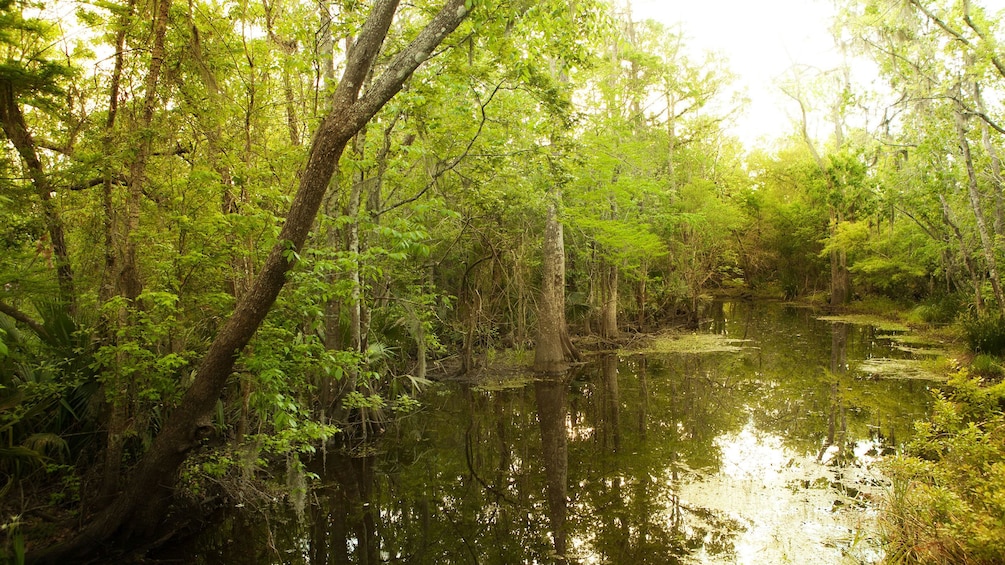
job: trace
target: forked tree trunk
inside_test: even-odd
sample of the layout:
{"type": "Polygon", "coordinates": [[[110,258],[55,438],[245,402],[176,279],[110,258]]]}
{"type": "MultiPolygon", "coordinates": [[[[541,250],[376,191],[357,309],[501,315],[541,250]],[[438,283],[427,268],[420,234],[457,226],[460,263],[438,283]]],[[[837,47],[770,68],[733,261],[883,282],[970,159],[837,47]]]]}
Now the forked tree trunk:
{"type": "MultiPolygon", "coordinates": [[[[152,151],[152,136],[145,134],[150,130],[156,107],[158,86],[165,55],[165,39],[171,0],[160,0],[154,15],[153,43],[151,49],[151,62],[144,83],[145,92],[140,123],[136,130],[144,133],[138,146],[135,158],[131,164],[126,199],[126,214],[122,240],[124,247],[117,275],[116,291],[132,305],[142,292],[138,263],[138,242],[135,235],[139,228],[141,203],[146,182],[146,170],[152,151]]],[[[123,375],[121,367],[127,363],[126,355],[119,353],[109,370],[114,378],[102,386],[108,411],[104,474],[99,498],[103,502],[113,495],[119,486],[126,437],[131,433],[133,417],[136,413],[136,374],[123,375]]],[[[115,118],[110,99],[110,111],[105,135],[111,136],[115,118]]],[[[118,320],[109,323],[128,324],[129,313],[121,311],[118,320]]],[[[122,46],[118,45],[123,30],[117,38],[117,65],[121,64],[122,46]]],[[[112,94],[117,97],[118,83],[112,86],[112,94]]]]}
{"type": "Polygon", "coordinates": [[[176,482],[179,468],[190,452],[212,428],[209,423],[212,411],[224,389],[238,355],[254,334],[284,286],[296,252],[302,248],[339,160],[348,142],[401,88],[404,82],[431,54],[433,49],[465,19],[470,12],[465,0],[447,0],[439,12],[408,46],[393,58],[385,71],[363,97],[359,96],[360,87],[374,63],[397,9],[398,0],[377,0],[348,56],[342,78],[333,95],[331,110],[322,120],[312,142],[296,193],[277,241],[249,290],[238,302],[233,313],[211,344],[198,369],[193,383],[167,418],[162,429],[134,472],[121,496],[110,506],[88,521],[88,525],[72,540],[29,555],[29,562],[66,563],[92,552],[105,540],[131,541],[153,538],[164,516],[176,482]]]}

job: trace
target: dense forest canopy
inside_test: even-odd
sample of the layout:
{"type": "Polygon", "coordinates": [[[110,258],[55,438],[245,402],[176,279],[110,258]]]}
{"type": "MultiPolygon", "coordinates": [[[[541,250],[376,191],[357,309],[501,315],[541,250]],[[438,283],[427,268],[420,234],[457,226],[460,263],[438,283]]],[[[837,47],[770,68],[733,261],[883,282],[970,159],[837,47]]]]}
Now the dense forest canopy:
{"type": "Polygon", "coordinates": [[[697,323],[711,295],[725,292],[822,299],[837,308],[862,295],[920,302],[929,321],[946,322],[967,311],[974,325],[1005,316],[1003,152],[1005,61],[999,18],[969,0],[843,0],[834,25],[835,40],[851,56],[873,60],[883,83],[865,92],[847,69],[795,69],[778,84],[797,120],[779,126],[777,141],[747,148],[727,132],[730,119],[744,108],[733,96],[729,61],[687,50],[685,34],[601,0],[440,0],[352,2],[137,0],[90,2],[1,0],[0,5],[0,240],[0,485],[10,514],[31,489],[98,520],[63,551],[78,552],[100,539],[149,537],[173,492],[203,475],[241,467],[254,474],[279,461],[295,469],[327,440],[363,441],[416,402],[412,396],[433,378],[483,368],[496,350],[536,350],[535,368],[559,371],[581,355],[570,335],[616,340],[623,334],[697,323]]]}

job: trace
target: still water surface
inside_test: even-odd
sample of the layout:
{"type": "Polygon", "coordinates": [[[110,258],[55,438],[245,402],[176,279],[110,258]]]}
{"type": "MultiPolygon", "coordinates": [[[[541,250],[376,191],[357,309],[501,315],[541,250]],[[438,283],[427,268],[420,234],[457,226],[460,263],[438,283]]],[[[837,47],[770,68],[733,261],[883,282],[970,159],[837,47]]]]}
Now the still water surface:
{"type": "Polygon", "coordinates": [[[627,564],[708,563],[870,563],[881,558],[875,532],[875,497],[886,485],[876,462],[910,438],[913,420],[927,414],[934,381],[924,379],[916,361],[932,354],[900,332],[866,325],[818,319],[812,311],[775,304],[718,303],[703,331],[737,339],[738,350],[699,353],[607,354],[562,381],[521,381],[480,386],[444,383],[425,392],[423,411],[392,427],[369,456],[348,458],[329,455],[312,470],[319,475],[302,516],[270,511],[267,517],[246,510],[226,515],[187,550],[186,560],[208,564],[311,563],[509,564],[562,562],[627,564]]]}

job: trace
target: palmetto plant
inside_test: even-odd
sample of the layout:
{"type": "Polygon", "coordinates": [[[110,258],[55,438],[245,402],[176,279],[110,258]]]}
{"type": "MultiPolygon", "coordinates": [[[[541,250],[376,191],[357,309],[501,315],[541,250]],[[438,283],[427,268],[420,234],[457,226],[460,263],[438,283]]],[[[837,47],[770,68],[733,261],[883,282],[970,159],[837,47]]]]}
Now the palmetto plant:
{"type": "Polygon", "coordinates": [[[88,356],[83,346],[87,341],[65,309],[56,302],[41,302],[35,306],[43,321],[44,335],[36,335],[20,331],[9,317],[0,314],[0,340],[3,344],[0,359],[0,488],[5,492],[19,480],[48,461],[70,459],[86,442],[87,407],[97,386],[88,365],[88,356]],[[67,441],[67,437],[74,437],[76,441],[67,441]]]}

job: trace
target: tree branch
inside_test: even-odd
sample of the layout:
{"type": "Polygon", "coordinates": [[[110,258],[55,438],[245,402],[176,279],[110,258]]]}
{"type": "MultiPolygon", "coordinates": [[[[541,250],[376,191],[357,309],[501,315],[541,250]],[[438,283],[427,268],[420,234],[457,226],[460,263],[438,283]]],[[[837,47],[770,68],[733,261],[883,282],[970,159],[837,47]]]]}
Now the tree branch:
{"type": "Polygon", "coordinates": [[[346,67],[333,95],[332,108],[342,108],[357,101],[361,89],[370,71],[383,43],[400,0],[377,0],[347,55],[346,67]]]}
{"type": "MultiPolygon", "coordinates": [[[[984,30],[979,29],[973,20],[970,15],[970,4],[969,0],[965,0],[963,3],[964,7],[964,20],[967,24],[981,39],[984,43],[990,43],[984,30]]],[[[1005,66],[993,49],[989,49],[988,51],[993,64],[1003,78],[1005,78],[1005,66]]]]}
{"type": "Polygon", "coordinates": [[[0,312],[27,326],[40,338],[44,341],[50,341],[50,335],[41,323],[38,322],[19,310],[0,301],[0,312]]]}
{"type": "Polygon", "coordinates": [[[432,50],[466,18],[469,12],[465,0],[448,0],[444,6],[411,43],[394,57],[389,65],[359,101],[359,110],[362,114],[372,116],[402,88],[404,80],[412,74],[418,67],[430,57],[432,50]]]}
{"type": "Polygon", "coordinates": [[[501,88],[502,83],[495,86],[488,99],[480,105],[481,120],[475,134],[469,141],[462,153],[453,159],[449,164],[442,168],[438,168],[426,186],[416,195],[392,205],[379,211],[374,215],[378,216],[419,199],[429,190],[442,175],[454,169],[469,153],[476,141],[480,136],[485,124],[487,120],[486,108],[501,88]]]}

